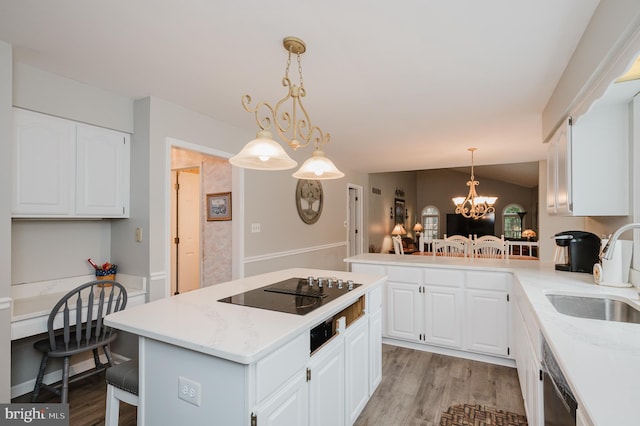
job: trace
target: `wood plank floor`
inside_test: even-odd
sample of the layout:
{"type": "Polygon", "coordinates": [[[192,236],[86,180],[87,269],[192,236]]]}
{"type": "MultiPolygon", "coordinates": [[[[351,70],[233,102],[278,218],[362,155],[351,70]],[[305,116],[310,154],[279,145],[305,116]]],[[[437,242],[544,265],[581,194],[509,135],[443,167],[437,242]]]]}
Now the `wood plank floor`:
{"type": "Polygon", "coordinates": [[[449,406],[463,403],[486,405],[502,410],[521,414],[525,413],[523,401],[516,370],[511,368],[388,345],[383,345],[383,375],[381,383],[356,422],[355,426],[399,426],[412,425],[431,426],[438,425],[441,413],[447,410],[449,406]]]}
{"type": "MultiPolygon", "coordinates": [[[[106,396],[106,387],[105,374],[104,372],[76,382],[69,385],[69,404],[70,426],[104,426],[105,422],[106,396]]],[[[136,422],[137,408],[125,403],[120,403],[120,409],[119,426],[135,426],[136,422]]],[[[42,390],[38,402],[41,403],[55,403],[59,402],[59,397],[46,390],[42,390]]],[[[21,403],[30,402],[31,392],[29,394],[13,399],[12,402],[21,403]]]]}
{"type": "MultiPolygon", "coordinates": [[[[523,402],[515,369],[383,344],[383,378],[378,388],[356,422],[355,426],[428,426],[437,425],[442,412],[452,405],[465,403],[486,405],[524,415],[523,402]]],[[[103,426],[106,401],[106,385],[103,373],[70,385],[69,399],[70,403],[70,426],[103,426]]],[[[136,426],[136,407],[120,403],[120,426],[136,426]]],[[[39,402],[57,402],[59,398],[43,389],[39,402]]],[[[30,402],[29,394],[12,400],[14,402],[30,402]]]]}

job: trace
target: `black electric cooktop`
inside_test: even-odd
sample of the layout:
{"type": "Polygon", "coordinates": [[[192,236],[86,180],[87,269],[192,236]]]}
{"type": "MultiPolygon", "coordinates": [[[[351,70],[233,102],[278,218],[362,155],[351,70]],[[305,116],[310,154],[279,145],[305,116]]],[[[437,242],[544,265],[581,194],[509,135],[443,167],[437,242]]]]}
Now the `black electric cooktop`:
{"type": "Polygon", "coordinates": [[[345,281],[334,278],[292,278],[256,289],[217,300],[221,302],[300,315],[304,315],[332,301],[354,289],[362,285],[350,281],[345,281]]]}

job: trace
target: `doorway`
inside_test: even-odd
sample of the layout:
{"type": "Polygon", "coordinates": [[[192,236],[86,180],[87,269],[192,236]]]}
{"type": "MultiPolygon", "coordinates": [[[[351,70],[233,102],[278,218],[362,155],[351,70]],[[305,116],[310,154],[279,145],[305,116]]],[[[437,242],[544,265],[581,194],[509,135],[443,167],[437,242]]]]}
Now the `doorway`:
{"type": "Polygon", "coordinates": [[[200,202],[201,186],[200,167],[182,169],[172,170],[171,223],[172,234],[171,261],[173,272],[171,276],[171,294],[176,294],[197,289],[201,287],[200,273],[201,269],[201,246],[200,242],[201,226],[201,207],[200,202]]]}
{"type": "Polygon", "coordinates": [[[346,224],[348,236],[348,248],[347,253],[349,257],[363,253],[363,234],[362,230],[363,218],[362,200],[363,188],[360,186],[348,184],[347,205],[347,222],[346,224]]]}

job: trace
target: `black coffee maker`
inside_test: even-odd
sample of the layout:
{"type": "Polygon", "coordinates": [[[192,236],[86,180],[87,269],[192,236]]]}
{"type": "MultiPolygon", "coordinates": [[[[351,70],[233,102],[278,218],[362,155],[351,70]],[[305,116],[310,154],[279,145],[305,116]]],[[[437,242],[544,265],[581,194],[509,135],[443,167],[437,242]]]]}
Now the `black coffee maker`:
{"type": "Polygon", "coordinates": [[[601,242],[600,238],[595,234],[583,231],[565,231],[554,235],[554,239],[558,248],[563,250],[563,258],[565,263],[556,264],[554,269],[562,271],[579,272],[593,273],[593,265],[599,262],[599,257],[601,242]]]}

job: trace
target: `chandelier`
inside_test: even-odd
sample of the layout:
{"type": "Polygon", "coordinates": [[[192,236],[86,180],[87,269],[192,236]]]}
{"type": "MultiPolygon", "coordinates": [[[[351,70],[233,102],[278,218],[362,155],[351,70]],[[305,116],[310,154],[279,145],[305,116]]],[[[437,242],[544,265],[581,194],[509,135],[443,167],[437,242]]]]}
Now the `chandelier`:
{"type": "Polygon", "coordinates": [[[294,178],[320,180],[341,178],[345,175],[324,155],[321,147],[330,141],[330,133],[324,133],[318,126],[313,124],[309,115],[301,100],[306,95],[302,73],[301,56],[306,50],[306,45],[301,39],[294,37],[286,37],[283,41],[284,48],[288,51],[288,58],[282,84],[287,90],[287,95],[274,105],[262,101],[251,107],[252,97],[246,93],[242,98],[243,109],[253,114],[260,129],[255,139],[251,141],[236,155],[229,159],[230,164],[240,167],[261,170],[284,170],[296,167],[298,162],[289,157],[281,145],[274,140],[270,129],[274,128],[280,139],[286,142],[294,151],[313,142],[314,150],[311,157],[304,162],[300,169],[293,174],[294,178]],[[293,54],[297,59],[299,77],[298,86],[289,79],[289,71],[293,54]],[[289,100],[292,105],[286,107],[289,100]]]}
{"type": "Polygon", "coordinates": [[[470,179],[466,184],[469,188],[469,194],[465,197],[456,197],[452,199],[456,207],[455,213],[460,214],[466,218],[479,219],[490,213],[496,212],[493,206],[498,197],[490,196],[479,196],[476,191],[475,187],[479,185],[479,182],[475,180],[474,173],[474,153],[478,148],[467,148],[471,153],[471,174],[470,179]]]}

